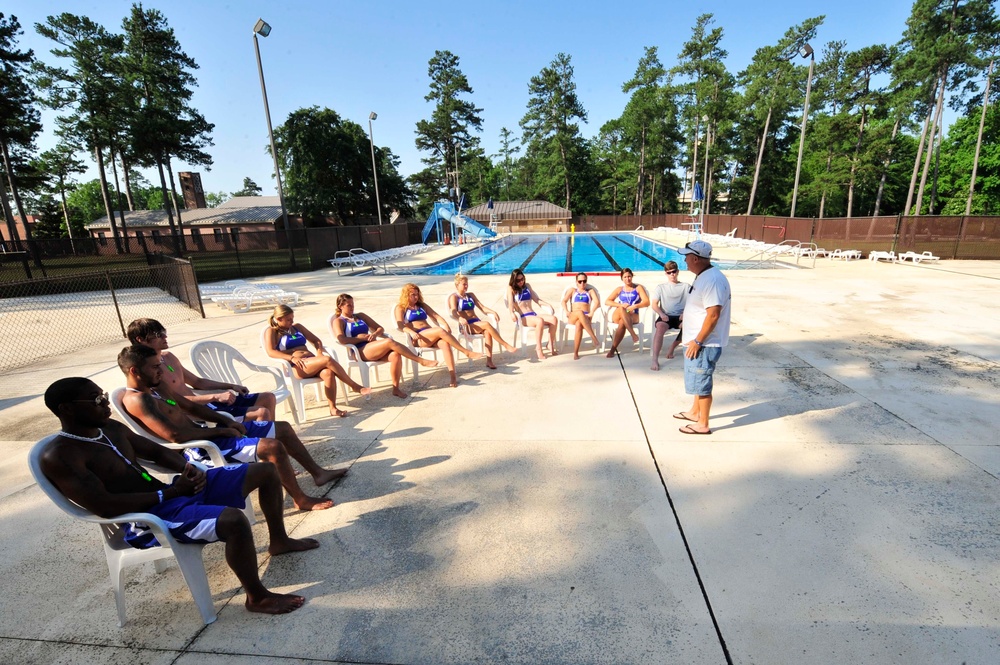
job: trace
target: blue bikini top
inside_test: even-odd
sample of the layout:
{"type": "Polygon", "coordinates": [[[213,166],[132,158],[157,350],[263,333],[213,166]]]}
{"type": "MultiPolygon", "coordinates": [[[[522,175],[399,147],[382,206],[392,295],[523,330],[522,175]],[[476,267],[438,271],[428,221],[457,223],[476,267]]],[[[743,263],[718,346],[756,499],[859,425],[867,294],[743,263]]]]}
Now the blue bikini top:
{"type": "Polygon", "coordinates": [[[351,321],[343,317],[339,317],[344,321],[345,327],[345,335],[349,337],[356,337],[369,334],[370,330],[367,324],[362,320],[351,321]]]}
{"type": "Polygon", "coordinates": [[[474,311],[475,307],[475,304],[472,298],[467,295],[465,296],[459,296],[457,303],[458,304],[457,309],[459,311],[474,311]]]}
{"type": "Polygon", "coordinates": [[[528,301],[532,299],[531,289],[526,286],[517,294],[516,298],[520,302],[528,301]]]}
{"type": "Polygon", "coordinates": [[[623,289],[618,295],[616,299],[618,302],[629,306],[637,304],[642,299],[637,289],[630,291],[626,291],[623,289]]]}
{"type": "Polygon", "coordinates": [[[588,291],[584,290],[583,292],[575,291],[572,300],[574,302],[585,303],[589,304],[591,301],[591,297],[588,291]]]}
{"type": "Polygon", "coordinates": [[[302,347],[306,345],[306,339],[303,334],[295,330],[285,334],[282,334],[279,338],[277,348],[281,351],[287,351],[298,347],[302,347]]]}
{"type": "Polygon", "coordinates": [[[422,307],[418,306],[414,309],[407,308],[404,312],[404,318],[406,321],[411,323],[415,321],[427,321],[427,314],[422,307]]]}

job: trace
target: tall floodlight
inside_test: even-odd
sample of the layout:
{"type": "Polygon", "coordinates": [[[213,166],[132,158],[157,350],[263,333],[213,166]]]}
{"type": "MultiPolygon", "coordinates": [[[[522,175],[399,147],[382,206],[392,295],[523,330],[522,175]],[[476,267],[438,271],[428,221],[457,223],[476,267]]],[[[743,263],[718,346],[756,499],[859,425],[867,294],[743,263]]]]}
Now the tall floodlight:
{"type": "Polygon", "coordinates": [[[369,116],[369,125],[371,152],[372,158],[373,170],[378,218],[379,225],[382,225],[381,209],[380,204],[377,176],[377,169],[374,148],[374,144],[372,122],[377,119],[377,113],[373,111],[369,116]]]}
{"type": "Polygon", "coordinates": [[[810,57],[810,63],[808,71],[806,92],[800,134],[797,162],[790,213],[790,217],[794,217],[795,215],[801,167],[809,106],[811,89],[811,81],[814,71],[814,50],[808,43],[804,43],[799,49],[798,54],[805,58],[810,57]]]}
{"type": "Polygon", "coordinates": [[[271,151],[274,163],[277,190],[282,213],[283,225],[286,234],[292,270],[296,269],[296,264],[292,239],[290,232],[288,217],[283,195],[282,183],[280,174],[279,163],[275,146],[264,77],[262,67],[257,35],[267,37],[271,31],[271,26],[262,19],[258,19],[253,29],[253,40],[267,125],[271,151]]]}

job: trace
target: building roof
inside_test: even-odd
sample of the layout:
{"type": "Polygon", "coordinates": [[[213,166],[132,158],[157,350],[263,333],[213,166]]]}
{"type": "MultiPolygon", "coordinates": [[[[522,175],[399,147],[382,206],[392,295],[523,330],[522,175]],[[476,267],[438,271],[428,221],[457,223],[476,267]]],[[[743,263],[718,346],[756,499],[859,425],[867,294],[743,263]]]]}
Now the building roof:
{"type": "Polygon", "coordinates": [[[280,208],[280,200],[278,196],[240,196],[233,197],[218,206],[220,208],[242,208],[268,206],[275,206],[280,208]]]}
{"type": "MultiPolygon", "coordinates": [[[[236,197],[242,199],[275,200],[275,205],[237,206],[209,208],[181,209],[181,220],[183,225],[202,226],[274,223],[281,218],[281,209],[277,202],[277,197],[236,197]]],[[[125,228],[169,227],[167,212],[163,210],[124,211],[125,228]]],[[[85,226],[89,230],[110,229],[108,217],[104,216],[85,226]]],[[[115,219],[120,225],[120,217],[116,212],[115,219]]]]}
{"type": "Polygon", "coordinates": [[[483,222],[522,219],[526,220],[539,219],[569,219],[573,216],[570,210],[546,201],[494,201],[492,210],[488,208],[488,204],[484,203],[464,211],[463,214],[477,221],[483,222]]]}

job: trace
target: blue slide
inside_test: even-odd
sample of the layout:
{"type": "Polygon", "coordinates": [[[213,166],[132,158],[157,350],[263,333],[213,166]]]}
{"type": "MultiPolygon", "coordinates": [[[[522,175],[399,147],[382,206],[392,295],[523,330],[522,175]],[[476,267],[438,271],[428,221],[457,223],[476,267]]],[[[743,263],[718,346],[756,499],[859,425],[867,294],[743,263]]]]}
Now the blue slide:
{"type": "Polygon", "coordinates": [[[470,218],[457,213],[454,204],[450,202],[439,201],[434,204],[434,208],[428,218],[422,231],[422,242],[426,244],[432,231],[436,228],[439,243],[442,239],[441,222],[449,222],[458,230],[480,239],[496,237],[496,233],[488,228],[470,218]]]}

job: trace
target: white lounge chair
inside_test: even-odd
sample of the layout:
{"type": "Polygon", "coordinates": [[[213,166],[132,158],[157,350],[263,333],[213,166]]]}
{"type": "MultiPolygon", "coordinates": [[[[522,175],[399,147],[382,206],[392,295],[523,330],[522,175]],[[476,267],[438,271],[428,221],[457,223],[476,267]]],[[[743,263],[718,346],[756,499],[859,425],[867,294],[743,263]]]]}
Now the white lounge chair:
{"type": "Polygon", "coordinates": [[[873,262],[884,260],[888,262],[896,262],[896,257],[894,251],[879,251],[877,250],[869,252],[868,259],[873,262]]]}
{"type": "Polygon", "coordinates": [[[899,255],[896,260],[899,262],[904,262],[908,260],[915,264],[925,261],[932,262],[940,260],[940,257],[934,256],[929,250],[919,254],[913,251],[909,251],[899,255]]]}
{"type": "Polygon", "coordinates": [[[119,627],[123,627],[126,621],[126,612],[124,594],[124,568],[153,560],[157,573],[166,570],[164,559],[175,558],[205,624],[212,624],[217,617],[202,557],[203,544],[179,544],[170,533],[165,523],[158,517],[149,513],[128,513],[109,518],[101,518],[66,498],[44,474],[41,468],[41,456],[44,449],[57,435],[53,435],[36,442],[29,454],[29,468],[39,487],[60,509],[76,519],[100,525],[105,554],[119,619],[119,627]],[[125,542],[122,523],[138,522],[147,525],[154,534],[161,546],[145,549],[135,549],[125,542]]]}

